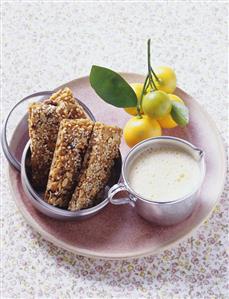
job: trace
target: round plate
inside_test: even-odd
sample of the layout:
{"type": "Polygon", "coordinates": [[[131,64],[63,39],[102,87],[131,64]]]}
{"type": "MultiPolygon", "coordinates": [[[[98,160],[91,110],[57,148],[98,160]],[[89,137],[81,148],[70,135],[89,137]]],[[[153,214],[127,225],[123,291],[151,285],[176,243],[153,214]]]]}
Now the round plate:
{"type": "MultiPolygon", "coordinates": [[[[110,204],[103,209],[100,213],[87,220],[75,222],[65,222],[52,219],[42,214],[33,207],[23,191],[20,178],[20,173],[9,166],[9,180],[14,200],[28,223],[46,239],[56,245],[80,255],[103,258],[118,259],[143,256],[156,253],[175,243],[188,235],[203,222],[212,210],[220,197],[224,184],[226,167],[225,150],[219,133],[215,125],[208,115],[198,103],[179,88],[177,88],[176,94],[182,98],[188,106],[190,110],[190,123],[185,129],[177,128],[164,131],[164,135],[169,135],[179,137],[189,141],[205,151],[206,155],[206,177],[199,197],[198,204],[195,210],[191,216],[183,222],[177,225],[166,227],[157,226],[147,222],[135,213],[131,206],[114,206],[110,204]]],[[[75,96],[86,104],[98,120],[108,124],[113,124],[123,127],[130,116],[121,109],[112,106],[105,103],[98,97],[90,86],[88,76],[74,80],[62,86],[67,86],[73,90],[75,96]]],[[[144,77],[136,74],[122,73],[122,76],[129,82],[142,82],[144,77]]],[[[123,157],[128,153],[128,148],[122,140],[121,149],[123,157]]]]}

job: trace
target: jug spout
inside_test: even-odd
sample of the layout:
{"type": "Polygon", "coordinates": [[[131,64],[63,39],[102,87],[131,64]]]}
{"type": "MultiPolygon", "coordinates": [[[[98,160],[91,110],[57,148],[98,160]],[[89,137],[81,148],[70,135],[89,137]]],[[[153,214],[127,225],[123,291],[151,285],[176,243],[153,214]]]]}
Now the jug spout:
{"type": "Polygon", "coordinates": [[[202,159],[204,155],[204,151],[202,149],[196,148],[195,147],[195,152],[196,150],[198,160],[202,160],[202,159]]]}

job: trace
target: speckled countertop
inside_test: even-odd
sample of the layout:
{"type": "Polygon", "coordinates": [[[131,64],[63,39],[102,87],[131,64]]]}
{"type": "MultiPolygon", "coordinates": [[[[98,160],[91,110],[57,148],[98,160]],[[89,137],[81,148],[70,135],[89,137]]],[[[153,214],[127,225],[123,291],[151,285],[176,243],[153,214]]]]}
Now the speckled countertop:
{"type": "MultiPolygon", "coordinates": [[[[222,2],[144,2],[64,2],[11,1],[2,3],[3,30],[2,51],[2,105],[4,117],[12,105],[26,95],[37,91],[50,89],[78,77],[88,74],[92,63],[105,65],[116,70],[145,73],[145,50],[147,37],[152,38],[154,64],[165,64],[173,66],[176,70],[180,86],[200,102],[214,119],[222,135],[226,139],[227,125],[227,4],[222,2]]],[[[127,261],[106,261],[90,259],[74,255],[50,244],[28,226],[16,207],[9,192],[5,173],[6,163],[3,159],[1,193],[2,248],[1,255],[2,279],[2,298],[164,298],[228,298],[228,257],[226,251],[228,243],[228,197],[228,184],[225,188],[220,202],[209,219],[187,240],[159,255],[127,261]]]]}

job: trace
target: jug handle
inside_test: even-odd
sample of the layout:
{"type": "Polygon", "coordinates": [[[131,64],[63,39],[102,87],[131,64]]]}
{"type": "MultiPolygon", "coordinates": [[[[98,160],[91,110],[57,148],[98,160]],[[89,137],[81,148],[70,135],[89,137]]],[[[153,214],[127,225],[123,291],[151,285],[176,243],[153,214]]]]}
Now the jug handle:
{"type": "Polygon", "coordinates": [[[126,187],[123,183],[119,183],[114,185],[109,189],[108,196],[108,198],[111,203],[115,205],[118,205],[129,204],[133,207],[135,206],[136,198],[129,193],[126,187]],[[122,198],[114,199],[114,196],[120,192],[121,192],[124,191],[128,192],[128,197],[124,198],[122,198]]]}

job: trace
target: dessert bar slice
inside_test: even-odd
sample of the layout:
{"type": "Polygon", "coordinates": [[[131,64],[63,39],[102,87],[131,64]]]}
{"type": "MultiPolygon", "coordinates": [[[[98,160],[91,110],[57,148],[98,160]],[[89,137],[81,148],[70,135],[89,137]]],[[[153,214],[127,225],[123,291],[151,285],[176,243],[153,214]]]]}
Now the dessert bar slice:
{"type": "Polygon", "coordinates": [[[108,126],[98,122],[96,122],[94,126],[92,134],[90,139],[88,148],[85,155],[83,164],[78,183],[76,188],[72,196],[71,200],[69,204],[68,209],[73,211],[78,210],[92,206],[97,195],[106,185],[109,179],[114,161],[114,159],[118,156],[119,152],[118,152],[121,139],[122,131],[119,127],[108,126]]]}
{"type": "Polygon", "coordinates": [[[37,188],[41,189],[46,187],[49,172],[53,156],[60,122],[63,119],[71,119],[88,118],[88,117],[83,109],[74,98],[71,90],[66,87],[53,94],[50,98],[40,103],[34,103],[29,106],[29,118],[28,122],[29,126],[29,134],[31,141],[31,159],[32,175],[33,185],[37,188]]]}
{"type": "Polygon", "coordinates": [[[70,200],[75,187],[80,170],[85,151],[86,151],[91,133],[93,128],[93,122],[89,120],[84,119],[76,120],[68,120],[66,119],[61,121],[59,129],[58,136],[55,149],[52,163],[49,175],[47,187],[45,195],[45,201],[52,205],[60,207],[67,207],[70,200]]]}

